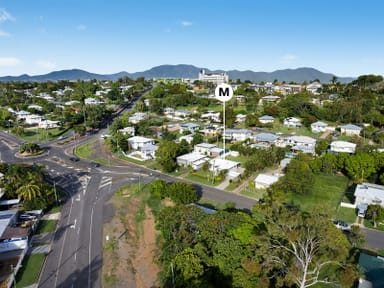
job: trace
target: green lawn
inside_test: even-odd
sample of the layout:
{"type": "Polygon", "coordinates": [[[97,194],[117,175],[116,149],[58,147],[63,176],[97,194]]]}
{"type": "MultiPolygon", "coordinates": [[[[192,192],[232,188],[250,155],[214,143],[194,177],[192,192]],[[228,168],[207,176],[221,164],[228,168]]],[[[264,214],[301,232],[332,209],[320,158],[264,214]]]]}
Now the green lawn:
{"type": "Polygon", "coordinates": [[[265,190],[261,189],[257,189],[253,187],[250,187],[248,186],[239,193],[242,195],[256,199],[259,199],[264,197],[265,190]]]}
{"type": "Polygon", "coordinates": [[[81,158],[85,159],[89,159],[91,157],[92,153],[92,146],[95,141],[92,141],[77,147],[76,151],[76,155],[81,158]]]}
{"type": "Polygon", "coordinates": [[[36,234],[41,234],[50,232],[54,232],[56,228],[57,220],[41,220],[40,223],[36,232],[36,234]]]}
{"type": "Polygon", "coordinates": [[[23,287],[31,285],[35,283],[37,283],[43,263],[44,263],[45,255],[43,254],[32,254],[30,255],[26,255],[22,263],[22,266],[16,276],[16,280],[17,284],[16,283],[15,287],[23,287]]]}
{"type": "Polygon", "coordinates": [[[39,129],[35,128],[37,129],[26,129],[24,130],[24,134],[20,136],[24,141],[31,142],[46,142],[56,138],[56,135],[61,133],[64,130],[59,128],[49,129],[39,129]]]}
{"type": "Polygon", "coordinates": [[[312,190],[309,194],[303,195],[295,194],[293,193],[288,196],[286,200],[291,205],[299,206],[301,210],[310,212],[319,207],[322,211],[327,213],[332,218],[336,217],[337,208],[347,188],[348,182],[348,178],[343,176],[321,175],[315,175],[315,182],[314,186],[312,190]]]}
{"type": "Polygon", "coordinates": [[[335,218],[343,221],[350,224],[355,222],[357,216],[356,211],[355,209],[351,208],[343,207],[339,207],[335,218]]]}
{"type": "Polygon", "coordinates": [[[55,206],[53,207],[44,214],[52,214],[56,213],[61,212],[62,206],[63,205],[58,205],[60,206],[55,206]]]}

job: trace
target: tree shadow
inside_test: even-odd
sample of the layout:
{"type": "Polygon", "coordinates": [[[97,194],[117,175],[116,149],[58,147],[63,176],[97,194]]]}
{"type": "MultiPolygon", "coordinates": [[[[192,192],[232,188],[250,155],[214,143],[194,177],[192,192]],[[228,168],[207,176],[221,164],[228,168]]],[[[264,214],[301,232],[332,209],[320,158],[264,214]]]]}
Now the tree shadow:
{"type": "Polygon", "coordinates": [[[91,261],[90,265],[86,265],[83,269],[78,269],[69,275],[60,283],[55,287],[60,288],[77,287],[81,288],[86,287],[101,287],[101,273],[102,261],[101,257],[97,256],[91,261]]]}

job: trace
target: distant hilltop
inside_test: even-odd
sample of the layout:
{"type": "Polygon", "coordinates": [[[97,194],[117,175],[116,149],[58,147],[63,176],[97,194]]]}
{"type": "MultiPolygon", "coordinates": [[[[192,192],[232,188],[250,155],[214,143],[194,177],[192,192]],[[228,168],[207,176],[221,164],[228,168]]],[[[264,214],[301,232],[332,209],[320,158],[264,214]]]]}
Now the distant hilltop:
{"type": "Polygon", "coordinates": [[[34,75],[32,76],[25,74],[18,76],[8,76],[0,77],[0,81],[35,81],[39,82],[65,80],[88,80],[92,79],[101,80],[115,80],[126,76],[135,79],[139,77],[143,77],[147,79],[158,78],[181,78],[198,79],[199,72],[203,70],[207,73],[226,73],[231,81],[239,79],[242,81],[248,80],[254,82],[272,82],[275,80],[288,82],[294,82],[301,83],[305,81],[309,82],[317,79],[323,83],[330,83],[332,78],[336,76],[338,81],[342,83],[347,83],[352,81],[356,78],[350,77],[342,77],[329,73],[322,72],[313,68],[304,68],[277,70],[272,72],[256,72],[249,70],[244,71],[232,70],[227,71],[221,70],[210,70],[206,68],[197,67],[192,65],[181,64],[177,65],[163,65],[157,66],[145,71],[132,73],[125,72],[125,71],[113,74],[97,74],[78,69],[74,69],[57,71],[42,75],[34,75]]]}

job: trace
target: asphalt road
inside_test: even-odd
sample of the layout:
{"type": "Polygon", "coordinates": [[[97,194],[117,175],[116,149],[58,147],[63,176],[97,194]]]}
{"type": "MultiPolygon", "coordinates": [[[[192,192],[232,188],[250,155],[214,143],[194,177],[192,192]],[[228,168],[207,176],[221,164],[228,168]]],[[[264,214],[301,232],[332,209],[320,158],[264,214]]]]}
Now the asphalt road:
{"type": "MultiPolygon", "coordinates": [[[[92,168],[87,161],[73,162],[69,160],[73,146],[81,144],[99,136],[95,135],[88,136],[74,143],[59,147],[46,143],[42,146],[48,152],[38,157],[23,159],[15,156],[22,141],[0,131],[0,159],[5,162],[17,162],[40,163],[45,166],[52,182],[59,188],[68,194],[67,200],[64,204],[51,247],[51,251],[48,255],[40,276],[39,287],[49,288],[54,287],[101,287],[101,282],[103,226],[105,215],[104,211],[105,203],[118,188],[133,183],[148,183],[156,179],[162,179],[168,182],[183,181],[182,179],[164,174],[129,163],[123,166],[115,167],[102,165],[98,168],[92,168]]],[[[249,209],[255,204],[255,200],[207,186],[193,184],[203,197],[219,202],[231,202],[241,209],[249,209]]]]}
{"type": "Polygon", "coordinates": [[[365,245],[367,248],[380,250],[384,250],[384,232],[372,229],[366,228],[360,228],[360,229],[362,233],[365,237],[365,245]]]}

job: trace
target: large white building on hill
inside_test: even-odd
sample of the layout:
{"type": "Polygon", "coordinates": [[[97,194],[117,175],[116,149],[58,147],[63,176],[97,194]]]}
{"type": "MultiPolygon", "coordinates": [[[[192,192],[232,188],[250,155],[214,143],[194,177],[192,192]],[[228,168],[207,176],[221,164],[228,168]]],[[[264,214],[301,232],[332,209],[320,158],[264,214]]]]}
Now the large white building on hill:
{"type": "Polygon", "coordinates": [[[217,84],[227,83],[229,80],[228,74],[224,72],[225,73],[214,73],[206,74],[204,69],[202,69],[201,71],[200,69],[198,80],[201,81],[205,82],[209,82],[217,84]]]}

